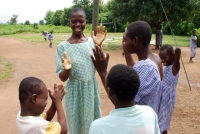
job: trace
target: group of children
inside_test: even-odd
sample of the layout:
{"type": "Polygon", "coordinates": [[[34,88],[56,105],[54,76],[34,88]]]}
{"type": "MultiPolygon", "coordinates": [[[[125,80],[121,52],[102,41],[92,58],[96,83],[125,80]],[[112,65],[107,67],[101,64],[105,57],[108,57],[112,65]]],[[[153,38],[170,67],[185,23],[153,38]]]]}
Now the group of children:
{"type": "Polygon", "coordinates": [[[51,31],[50,31],[49,35],[47,31],[42,31],[42,34],[44,37],[45,42],[47,39],[47,37],[50,42],[49,47],[52,47],[53,36],[53,32],[51,31]]]}
{"type": "Polygon", "coordinates": [[[86,15],[83,9],[77,7],[71,10],[69,17],[69,24],[72,30],[72,35],[67,40],[60,43],[57,48],[56,53],[56,73],[60,80],[67,83],[65,88],[68,92],[65,96],[64,95],[64,86],[60,85],[58,86],[54,85],[54,93],[49,89],[49,95],[52,100],[52,104],[49,110],[44,114],[44,110],[48,96],[48,91],[44,83],[40,80],[36,78],[25,78],[21,83],[19,89],[19,97],[21,106],[21,110],[17,117],[17,126],[20,134],[37,133],[67,133],[68,130],[70,134],[130,134],[134,133],[139,134],[166,134],[169,129],[171,119],[176,99],[176,87],[178,80],[180,65],[179,61],[181,52],[179,48],[174,49],[169,45],[163,45],[160,49],[159,56],[153,53],[150,49],[149,45],[152,34],[151,28],[148,23],[141,21],[137,21],[130,24],[127,28],[123,36],[122,44],[127,65],[114,65],[108,73],[107,69],[109,58],[109,53],[105,54],[101,48],[102,43],[106,35],[106,31],[104,27],[99,27],[95,36],[93,31],[92,37],[86,37],[83,33],[85,27],[87,23],[86,15]],[[108,116],[101,118],[101,112],[100,97],[98,85],[95,75],[95,69],[100,77],[109,98],[115,107],[108,116]],[[57,110],[57,114],[58,122],[49,122],[53,117],[57,110]],[[134,52],[138,57],[138,62],[136,63],[131,56],[134,52]],[[65,115],[61,103],[63,95],[64,103],[65,115]],[[163,70],[162,64],[165,66],[163,70]]]}

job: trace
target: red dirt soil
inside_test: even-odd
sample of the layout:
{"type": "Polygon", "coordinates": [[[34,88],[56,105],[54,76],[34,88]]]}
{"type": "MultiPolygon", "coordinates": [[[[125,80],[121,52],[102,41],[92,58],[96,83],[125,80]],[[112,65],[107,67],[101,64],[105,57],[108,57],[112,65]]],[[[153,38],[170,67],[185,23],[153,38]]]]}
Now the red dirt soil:
{"type": "MultiPolygon", "coordinates": [[[[47,45],[37,43],[33,43],[17,40],[19,39],[0,37],[0,56],[4,59],[10,62],[14,65],[14,72],[11,79],[7,81],[0,84],[0,108],[1,106],[0,115],[0,130],[2,134],[13,134],[17,133],[16,125],[15,124],[16,116],[20,108],[18,97],[18,88],[19,84],[23,78],[30,76],[34,76],[42,79],[47,86],[52,89],[54,82],[61,82],[55,73],[55,53],[56,47],[54,44],[53,48],[49,48],[47,43],[47,45]]],[[[199,124],[200,124],[200,79],[200,48],[197,48],[197,54],[195,59],[194,57],[194,63],[189,63],[190,48],[186,47],[181,48],[183,61],[186,68],[191,85],[193,91],[190,91],[182,64],[181,67],[179,81],[177,87],[177,99],[176,104],[171,123],[171,129],[169,130],[169,134],[199,134],[200,130],[199,124]]],[[[96,73],[97,78],[99,83],[101,96],[102,110],[103,116],[108,115],[111,110],[115,108],[108,98],[99,78],[98,74],[96,73]]],[[[122,53],[122,49],[117,49],[119,50],[109,51],[110,55],[109,65],[108,68],[109,68],[116,64],[125,64],[125,60],[121,53],[122,53]]],[[[132,55],[136,62],[137,60],[136,55],[132,55]]],[[[51,103],[50,98],[47,108],[51,103]]],[[[152,50],[157,53],[159,51],[152,50]]],[[[54,120],[57,118],[55,116],[54,120]]]]}

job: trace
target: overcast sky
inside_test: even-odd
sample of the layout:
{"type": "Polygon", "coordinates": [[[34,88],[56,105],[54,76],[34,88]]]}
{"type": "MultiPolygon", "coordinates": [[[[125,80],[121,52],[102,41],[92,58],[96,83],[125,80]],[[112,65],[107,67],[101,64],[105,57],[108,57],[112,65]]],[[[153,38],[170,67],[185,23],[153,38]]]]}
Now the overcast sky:
{"type": "MultiPolygon", "coordinates": [[[[32,23],[39,23],[39,20],[44,20],[45,15],[48,10],[55,11],[61,9],[63,10],[66,6],[66,8],[71,6],[73,4],[72,1],[74,0],[0,0],[0,22],[5,23],[9,21],[13,14],[18,15],[18,23],[23,23],[27,20],[28,20],[32,23]]],[[[104,0],[104,2],[107,2],[109,0],[104,0]]]]}

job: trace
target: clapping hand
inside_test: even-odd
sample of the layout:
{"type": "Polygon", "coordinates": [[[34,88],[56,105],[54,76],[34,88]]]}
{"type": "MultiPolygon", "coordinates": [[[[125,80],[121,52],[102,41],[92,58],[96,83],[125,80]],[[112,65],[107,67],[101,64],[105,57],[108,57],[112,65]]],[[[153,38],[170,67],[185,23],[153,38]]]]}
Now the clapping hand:
{"type": "Polygon", "coordinates": [[[103,41],[104,41],[105,37],[106,37],[107,31],[104,25],[103,27],[102,24],[101,25],[97,27],[97,32],[95,37],[94,32],[93,30],[91,35],[95,44],[99,46],[101,46],[103,41]]]}
{"type": "Polygon", "coordinates": [[[70,70],[72,66],[71,63],[70,59],[68,58],[70,57],[68,57],[66,52],[63,53],[64,57],[62,57],[62,66],[63,66],[65,70],[70,70]]]}
{"type": "Polygon", "coordinates": [[[53,101],[57,101],[61,100],[62,102],[63,97],[67,92],[67,91],[63,89],[65,88],[63,84],[58,84],[54,83],[54,91],[50,89],[49,88],[49,93],[50,97],[53,101]]]}

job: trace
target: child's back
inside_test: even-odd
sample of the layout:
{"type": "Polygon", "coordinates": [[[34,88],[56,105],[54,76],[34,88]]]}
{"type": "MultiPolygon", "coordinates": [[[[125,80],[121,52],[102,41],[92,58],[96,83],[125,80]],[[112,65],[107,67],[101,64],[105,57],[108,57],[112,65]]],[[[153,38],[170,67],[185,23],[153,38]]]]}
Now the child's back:
{"type": "Polygon", "coordinates": [[[136,104],[143,105],[147,105],[153,108],[156,113],[158,113],[159,102],[160,98],[160,90],[161,86],[160,73],[159,73],[157,65],[150,59],[149,58],[145,60],[142,60],[136,63],[133,67],[137,72],[140,78],[141,84],[138,92],[135,98],[135,100],[136,104]]]}
{"type": "Polygon", "coordinates": [[[157,54],[153,53],[152,54],[151,50],[148,56],[148,58],[149,58],[157,65],[160,75],[161,81],[163,78],[163,69],[162,62],[160,58],[157,54]]]}
{"type": "Polygon", "coordinates": [[[158,125],[158,121],[157,116],[152,108],[148,106],[144,106],[136,105],[134,106],[125,108],[121,108],[117,109],[111,111],[109,115],[99,119],[95,120],[91,125],[91,131],[90,129],[91,134],[93,134],[92,132],[99,134],[132,134],[133,132],[136,134],[160,134],[159,128],[158,125]]]}

